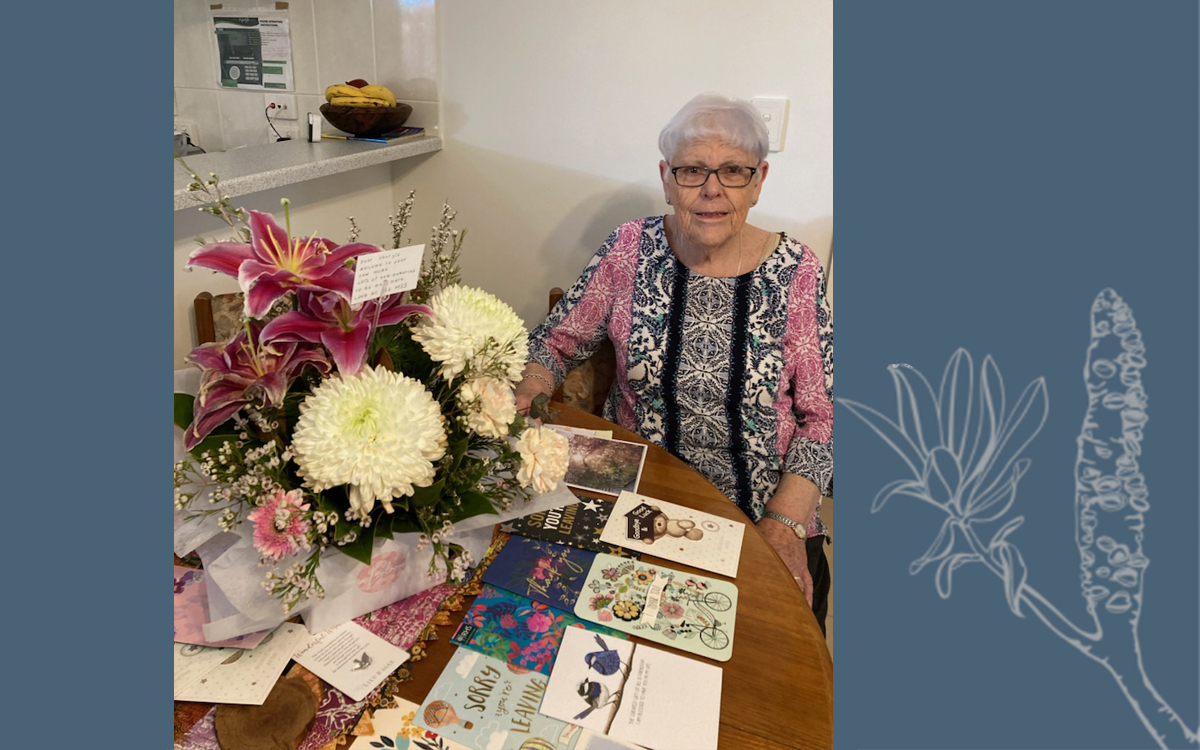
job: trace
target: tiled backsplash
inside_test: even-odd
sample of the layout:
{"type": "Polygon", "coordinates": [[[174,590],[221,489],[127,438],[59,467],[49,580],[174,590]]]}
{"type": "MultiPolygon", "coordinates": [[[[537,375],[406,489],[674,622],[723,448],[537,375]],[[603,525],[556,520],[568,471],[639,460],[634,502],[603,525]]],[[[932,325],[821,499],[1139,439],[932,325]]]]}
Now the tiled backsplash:
{"type": "MultiPolygon", "coordinates": [[[[432,129],[438,125],[438,65],[436,11],[434,0],[290,0],[287,4],[293,66],[294,92],[297,99],[298,120],[276,121],[276,127],[297,127],[306,122],[306,112],[317,112],[324,99],[324,87],[359,77],[395,91],[399,100],[414,106],[408,124],[432,129]]],[[[265,118],[263,91],[223,89],[220,84],[210,0],[174,0],[174,73],[175,119],[193,123],[198,133],[192,139],[207,151],[221,151],[275,140],[265,118]]],[[[222,10],[273,8],[278,4],[257,0],[221,0],[222,10]]]]}

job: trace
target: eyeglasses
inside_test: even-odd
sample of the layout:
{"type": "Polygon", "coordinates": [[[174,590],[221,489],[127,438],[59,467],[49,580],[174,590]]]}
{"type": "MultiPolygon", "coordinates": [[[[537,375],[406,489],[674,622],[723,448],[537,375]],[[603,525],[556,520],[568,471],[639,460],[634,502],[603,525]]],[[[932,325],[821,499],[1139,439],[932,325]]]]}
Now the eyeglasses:
{"type": "Polygon", "coordinates": [[[678,185],[682,187],[698,187],[703,185],[707,182],[709,175],[715,174],[720,184],[728,188],[738,188],[748,186],[758,169],[754,167],[738,166],[731,165],[713,169],[697,166],[688,166],[674,167],[669,169],[678,185]]]}

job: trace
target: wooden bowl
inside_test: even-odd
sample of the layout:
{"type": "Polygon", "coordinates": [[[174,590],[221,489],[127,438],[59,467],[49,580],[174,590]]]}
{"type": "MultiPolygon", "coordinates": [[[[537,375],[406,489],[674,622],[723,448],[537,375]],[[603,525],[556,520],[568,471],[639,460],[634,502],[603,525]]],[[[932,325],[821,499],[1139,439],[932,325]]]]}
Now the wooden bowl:
{"type": "Polygon", "coordinates": [[[375,137],[396,131],[402,126],[411,114],[412,106],[399,102],[396,107],[356,107],[334,106],[327,103],[320,106],[320,111],[327,121],[336,128],[359,137],[375,137]]]}

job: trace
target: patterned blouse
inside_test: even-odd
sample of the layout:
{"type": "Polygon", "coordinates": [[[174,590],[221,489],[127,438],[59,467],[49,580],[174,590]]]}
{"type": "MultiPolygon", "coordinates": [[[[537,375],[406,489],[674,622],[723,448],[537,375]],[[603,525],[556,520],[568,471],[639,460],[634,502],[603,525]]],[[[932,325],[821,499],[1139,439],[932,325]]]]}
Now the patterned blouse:
{"type": "MultiPolygon", "coordinates": [[[[529,336],[529,359],[548,368],[559,384],[571,369],[591,356],[606,337],[613,341],[617,360],[616,378],[605,405],[604,415],[684,460],[714,484],[756,522],[776,488],[781,470],[798,474],[812,481],[826,496],[832,491],[832,327],[823,268],[810,249],[786,236],[758,268],[734,278],[713,278],[694,273],[675,258],[666,240],[662,216],[623,223],[613,232],[551,314],[529,336]]],[[[827,533],[815,515],[808,535],[827,533]]]]}

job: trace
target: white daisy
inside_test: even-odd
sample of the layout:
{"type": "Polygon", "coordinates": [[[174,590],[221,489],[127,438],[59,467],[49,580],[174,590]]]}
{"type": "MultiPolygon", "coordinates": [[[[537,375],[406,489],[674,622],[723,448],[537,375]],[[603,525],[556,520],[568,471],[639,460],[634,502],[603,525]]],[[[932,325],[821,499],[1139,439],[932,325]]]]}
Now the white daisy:
{"type": "Polygon", "coordinates": [[[418,322],[413,328],[413,337],[434,361],[441,363],[441,376],[449,382],[469,368],[469,374],[477,376],[487,375],[516,381],[520,379],[527,355],[526,330],[523,322],[511,307],[483,290],[456,285],[443,289],[429,303],[433,316],[418,322]]]}

